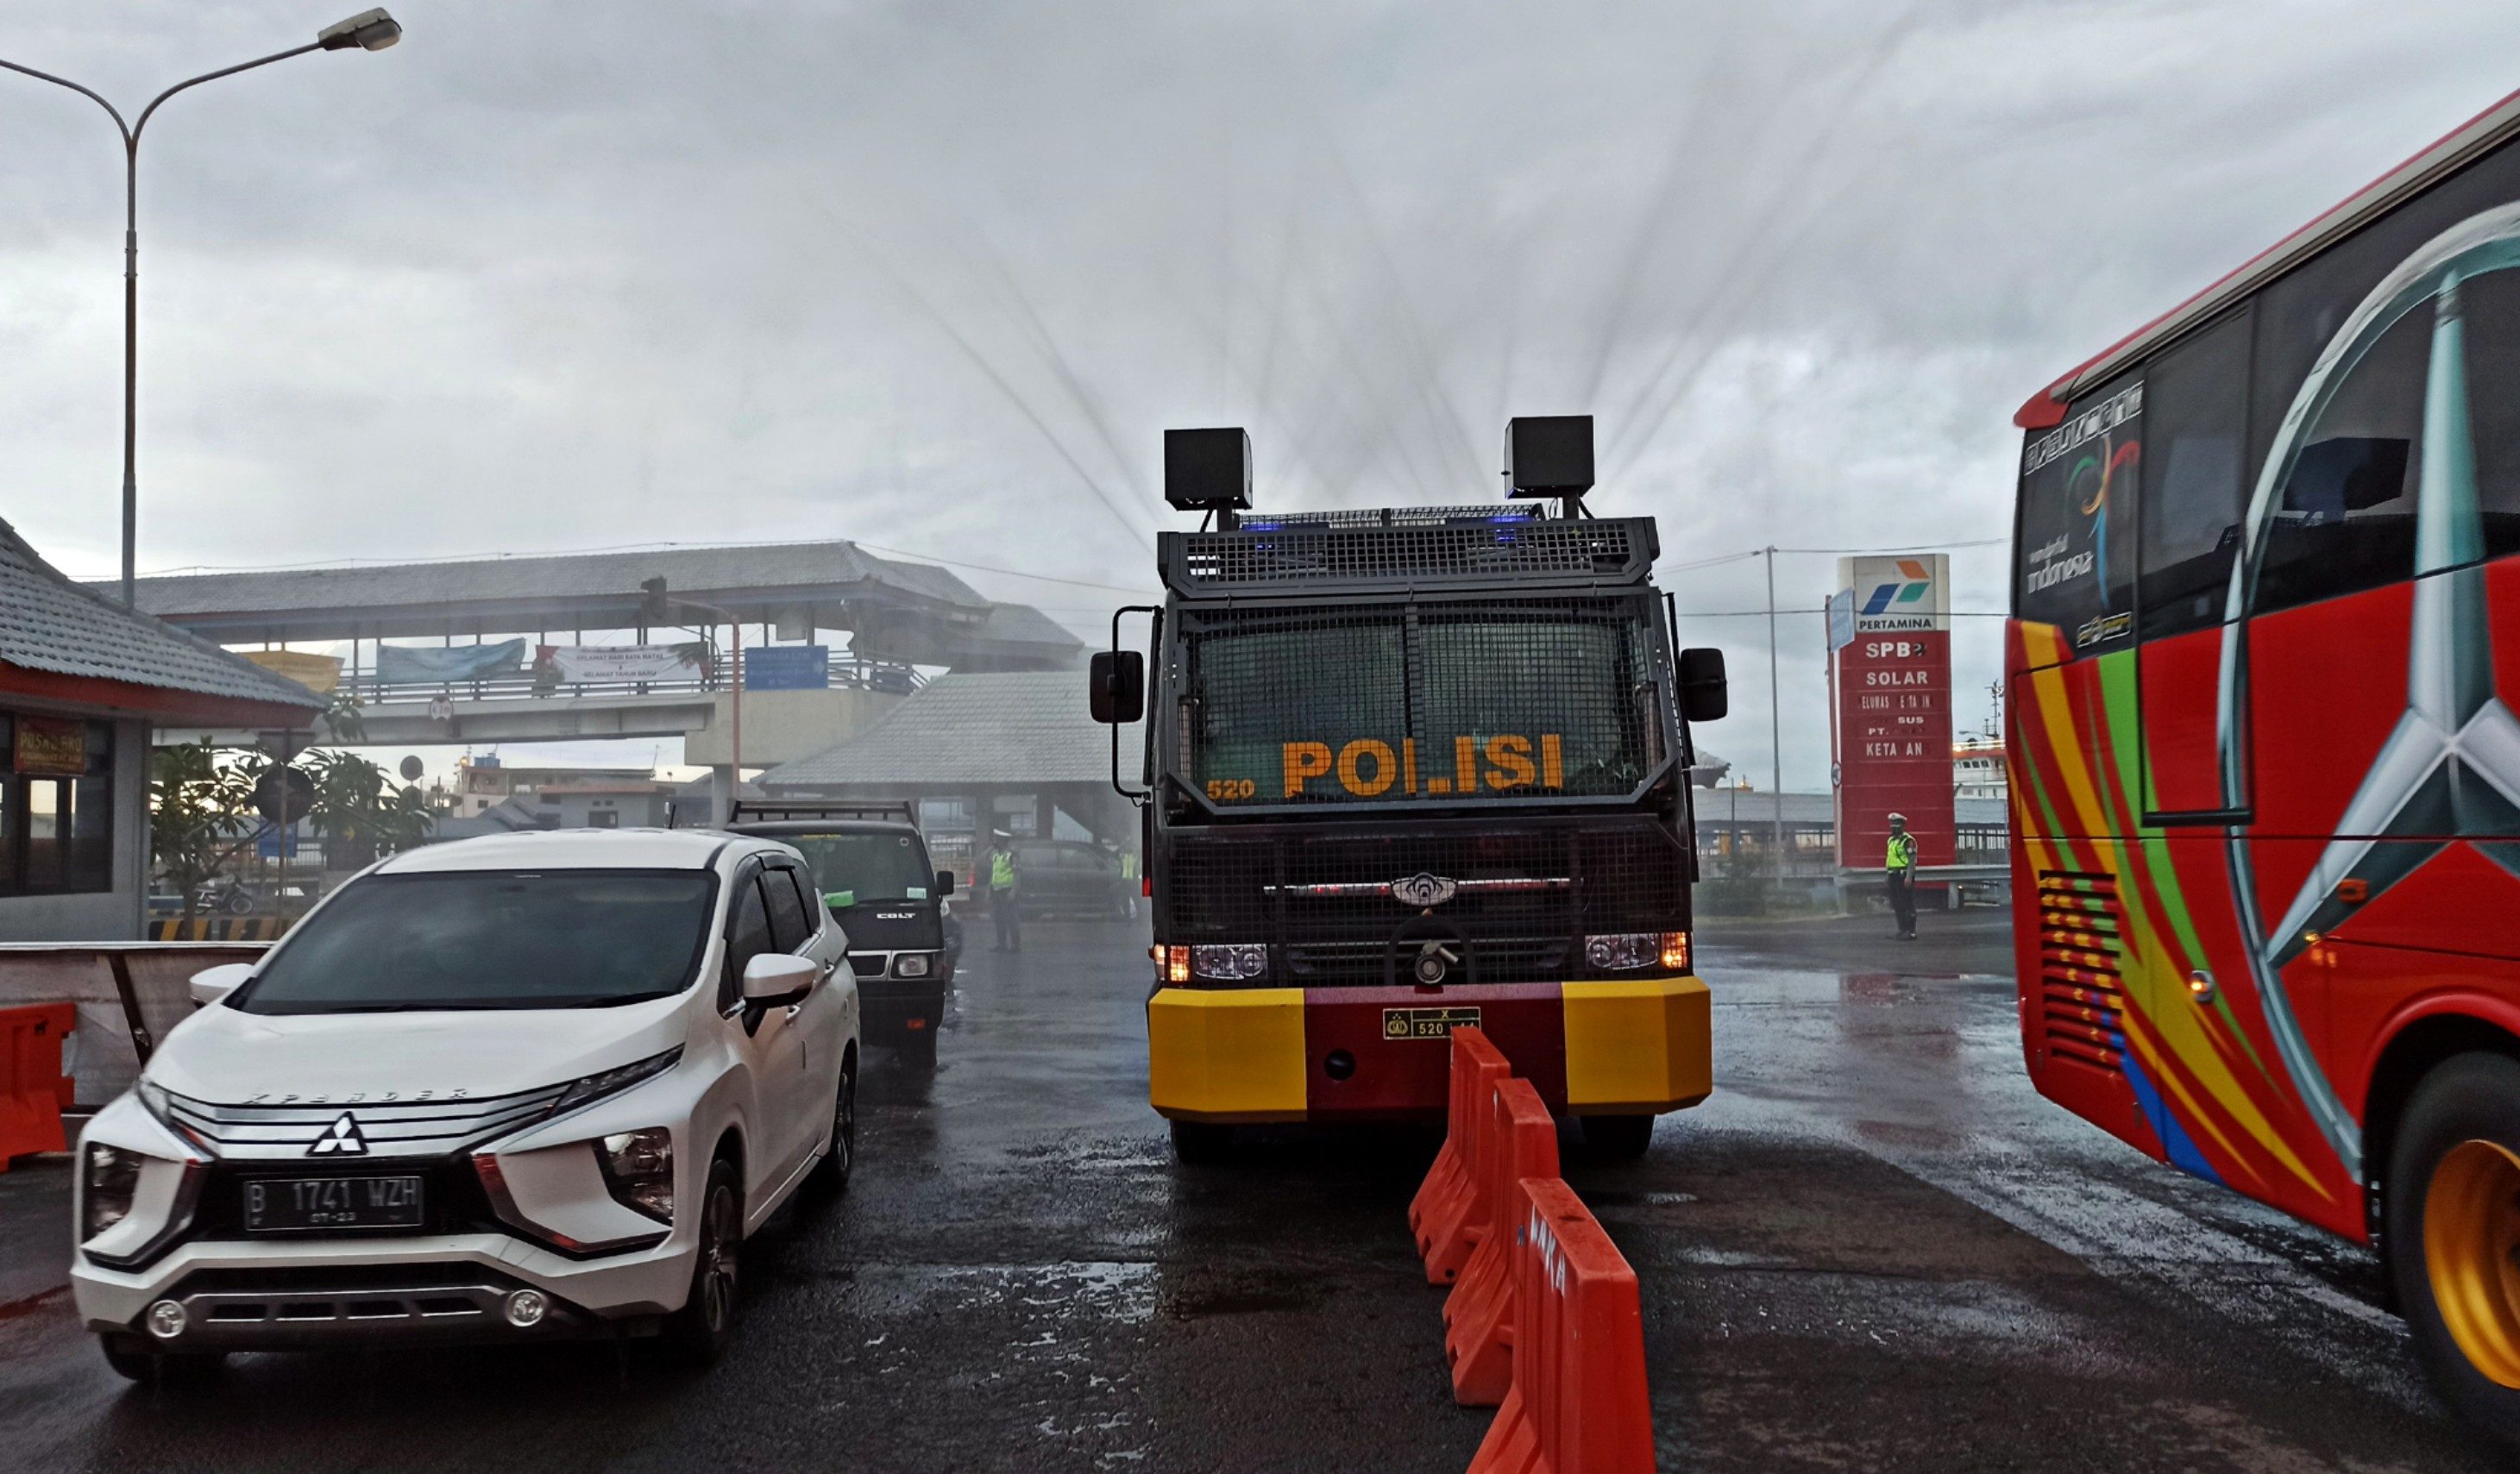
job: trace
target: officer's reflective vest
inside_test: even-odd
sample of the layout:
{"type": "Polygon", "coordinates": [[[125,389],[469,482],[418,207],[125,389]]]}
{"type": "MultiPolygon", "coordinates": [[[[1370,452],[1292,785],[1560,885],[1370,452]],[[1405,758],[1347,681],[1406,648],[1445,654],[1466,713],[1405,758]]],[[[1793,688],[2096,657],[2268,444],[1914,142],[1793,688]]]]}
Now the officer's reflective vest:
{"type": "Polygon", "coordinates": [[[991,885],[993,889],[1011,889],[1015,885],[1014,863],[1012,852],[1000,851],[991,857],[991,885]]]}
{"type": "Polygon", "coordinates": [[[1138,858],[1134,852],[1123,853],[1121,860],[1121,874],[1123,878],[1138,878],[1138,858]]]}
{"type": "Polygon", "coordinates": [[[1913,834],[1901,832],[1890,835],[1887,847],[1886,869],[1893,871],[1903,871],[1912,869],[1915,862],[1915,840],[1913,834]]]}

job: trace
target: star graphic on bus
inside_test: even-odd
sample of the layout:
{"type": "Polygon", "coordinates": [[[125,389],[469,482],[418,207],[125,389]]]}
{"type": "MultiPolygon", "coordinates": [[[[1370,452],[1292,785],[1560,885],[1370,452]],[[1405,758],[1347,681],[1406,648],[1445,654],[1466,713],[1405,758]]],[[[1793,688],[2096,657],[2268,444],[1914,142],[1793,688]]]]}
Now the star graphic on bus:
{"type": "MultiPolygon", "coordinates": [[[[2363,355],[2398,322],[2428,307],[2432,315],[2415,501],[2411,626],[2405,710],[2358,785],[2314,867],[2271,926],[2260,912],[2249,836],[2243,827],[2228,830],[2235,905],[2257,932],[2250,960],[2268,1024],[2291,1077],[2344,1165],[2361,1170],[2360,1124],[2337,1094],[2311,1050],[2280,972],[2352,915],[2405,880],[2452,843],[2464,843],[2520,876],[2520,722],[2495,692],[2494,639],[2484,565],[2487,551],[2471,426],[2461,281],[2520,265],[2520,205],[2507,205],[2468,219],[2416,250],[2373,290],[2323,351],[2285,419],[2249,514],[2252,547],[2273,518],[2277,493],[2308,450],[2319,416],[2363,355]]],[[[2238,802],[2246,764],[2239,712],[2246,708],[2246,670],[2235,640],[2225,642],[2220,737],[2227,793],[2238,802]]],[[[2231,608],[2245,608],[2252,566],[2235,571],[2231,608]]]]}

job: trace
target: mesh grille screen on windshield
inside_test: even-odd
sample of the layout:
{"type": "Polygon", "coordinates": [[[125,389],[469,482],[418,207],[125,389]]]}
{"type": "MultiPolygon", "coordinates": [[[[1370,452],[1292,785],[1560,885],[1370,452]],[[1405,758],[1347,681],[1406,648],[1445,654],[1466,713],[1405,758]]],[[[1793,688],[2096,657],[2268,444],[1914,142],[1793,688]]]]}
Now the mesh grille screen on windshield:
{"type": "Polygon", "coordinates": [[[1180,614],[1185,668],[1174,754],[1180,777],[1221,806],[1627,795],[1662,758],[1665,748],[1646,604],[1637,596],[1271,609],[1184,609],[1180,614]]]}

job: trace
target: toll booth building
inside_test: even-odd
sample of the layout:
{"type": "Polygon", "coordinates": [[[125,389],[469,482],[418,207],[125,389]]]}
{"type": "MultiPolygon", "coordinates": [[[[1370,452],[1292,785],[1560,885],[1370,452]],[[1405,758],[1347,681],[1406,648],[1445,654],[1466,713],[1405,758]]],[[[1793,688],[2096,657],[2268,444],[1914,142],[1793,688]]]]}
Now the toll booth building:
{"type": "Polygon", "coordinates": [[[150,762],[153,727],[195,726],[262,731],[312,728],[325,702],[308,689],[64,578],[5,522],[0,522],[0,941],[118,940],[141,935],[150,860],[150,762]]]}

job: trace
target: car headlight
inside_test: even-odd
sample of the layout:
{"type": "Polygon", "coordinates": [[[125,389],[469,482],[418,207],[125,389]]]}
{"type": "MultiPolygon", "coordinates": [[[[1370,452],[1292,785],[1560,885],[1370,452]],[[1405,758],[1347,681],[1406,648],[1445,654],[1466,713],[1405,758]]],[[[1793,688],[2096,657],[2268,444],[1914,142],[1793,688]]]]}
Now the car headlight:
{"type": "Polygon", "coordinates": [[[924,954],[906,954],[896,958],[894,967],[895,975],[906,978],[921,978],[930,974],[931,959],[924,954]]]}
{"type": "Polygon", "coordinates": [[[85,1148],[81,1187],[82,1242],[95,1237],[126,1219],[134,1203],[144,1158],[139,1152],[92,1141],[85,1148]]]}
{"type": "Polygon", "coordinates": [[[672,1224],[674,1206],[673,1154],[670,1130],[661,1126],[609,1135],[594,1142],[599,1169],[613,1199],[624,1206],[666,1225],[672,1224]]]}
{"type": "Polygon", "coordinates": [[[568,1085],[552,1108],[552,1114],[557,1115],[618,1092],[666,1072],[678,1064],[684,1049],[678,1045],[654,1055],[612,1069],[584,1077],[568,1085]]]}
{"type": "Polygon", "coordinates": [[[1689,963],[1689,936],[1686,931],[1594,935],[1586,939],[1586,959],[1591,966],[1609,971],[1658,966],[1669,971],[1685,971],[1689,963]]]}
{"type": "Polygon", "coordinates": [[[1262,945],[1234,944],[1230,945],[1199,945],[1192,948],[1192,969],[1200,976],[1221,981],[1240,981],[1262,978],[1268,970],[1269,949],[1262,945]]]}

